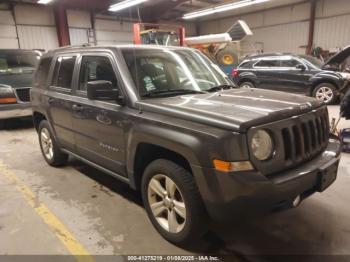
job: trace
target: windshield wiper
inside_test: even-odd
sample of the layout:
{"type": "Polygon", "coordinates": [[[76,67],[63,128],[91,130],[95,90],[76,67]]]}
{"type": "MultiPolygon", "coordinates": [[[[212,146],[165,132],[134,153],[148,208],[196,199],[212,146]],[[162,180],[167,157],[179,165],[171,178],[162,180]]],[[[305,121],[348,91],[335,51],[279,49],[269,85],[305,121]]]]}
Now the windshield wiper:
{"type": "Polygon", "coordinates": [[[211,92],[215,92],[219,91],[224,90],[235,88],[237,87],[233,85],[225,84],[227,85],[222,85],[216,86],[206,90],[204,91],[211,92]]]}
{"type": "Polygon", "coordinates": [[[182,89],[174,89],[172,90],[163,90],[153,91],[145,94],[141,97],[151,97],[159,95],[171,95],[188,94],[204,94],[208,92],[196,90],[182,89]]]}

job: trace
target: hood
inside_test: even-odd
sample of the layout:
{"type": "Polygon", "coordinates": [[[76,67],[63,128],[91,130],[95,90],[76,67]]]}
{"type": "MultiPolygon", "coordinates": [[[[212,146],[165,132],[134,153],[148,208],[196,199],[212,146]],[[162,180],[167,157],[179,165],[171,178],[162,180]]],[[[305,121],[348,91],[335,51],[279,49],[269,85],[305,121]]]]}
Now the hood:
{"type": "Polygon", "coordinates": [[[326,61],[323,65],[322,68],[328,69],[326,68],[328,67],[332,67],[332,65],[338,65],[344,62],[344,60],[348,58],[350,55],[350,46],[347,46],[342,50],[337,53],[333,56],[327,60],[326,61]]]}
{"type": "Polygon", "coordinates": [[[149,99],[138,102],[140,109],[144,111],[153,112],[167,115],[170,117],[178,118],[239,132],[245,132],[248,128],[284,119],[310,111],[323,105],[313,98],[273,91],[257,89],[233,89],[209,94],[187,95],[174,97],[149,99]]]}

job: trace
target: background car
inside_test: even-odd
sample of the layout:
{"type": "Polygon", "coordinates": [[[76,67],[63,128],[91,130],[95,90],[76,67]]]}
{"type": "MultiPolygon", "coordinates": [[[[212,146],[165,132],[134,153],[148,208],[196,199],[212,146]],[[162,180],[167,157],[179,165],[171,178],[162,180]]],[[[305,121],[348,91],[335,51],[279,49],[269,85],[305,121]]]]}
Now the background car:
{"type": "MultiPolygon", "coordinates": [[[[303,94],[308,96],[312,96],[326,104],[331,104],[335,102],[340,94],[344,91],[348,84],[347,73],[343,73],[332,71],[328,63],[323,64],[322,62],[310,56],[302,55],[297,55],[286,53],[274,53],[272,54],[264,54],[251,56],[247,58],[239,65],[237,69],[233,70],[232,75],[234,82],[241,87],[270,89],[280,91],[303,94]]],[[[329,60],[335,61],[334,57],[329,60]]]]}
{"type": "Polygon", "coordinates": [[[37,65],[41,55],[40,51],[26,50],[20,50],[2,49],[0,52],[0,128],[3,127],[5,119],[29,116],[31,116],[32,112],[30,102],[30,89],[32,85],[33,76],[37,65]]]}

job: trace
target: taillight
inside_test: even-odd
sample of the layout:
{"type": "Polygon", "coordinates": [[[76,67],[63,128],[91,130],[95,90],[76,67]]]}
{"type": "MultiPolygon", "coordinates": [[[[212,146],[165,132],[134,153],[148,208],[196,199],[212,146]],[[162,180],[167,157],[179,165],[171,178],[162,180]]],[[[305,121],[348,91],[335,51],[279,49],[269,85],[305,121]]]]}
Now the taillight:
{"type": "Polygon", "coordinates": [[[236,77],[240,74],[239,73],[238,69],[233,69],[231,74],[233,78],[234,77],[236,77]]]}

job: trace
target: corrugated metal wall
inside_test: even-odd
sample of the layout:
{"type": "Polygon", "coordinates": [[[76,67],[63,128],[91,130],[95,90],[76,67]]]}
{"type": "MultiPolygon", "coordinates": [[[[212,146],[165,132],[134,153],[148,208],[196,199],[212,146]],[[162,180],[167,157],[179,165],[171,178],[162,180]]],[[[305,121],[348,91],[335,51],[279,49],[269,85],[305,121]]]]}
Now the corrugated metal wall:
{"type": "Polygon", "coordinates": [[[67,10],[67,17],[69,29],[70,39],[71,45],[79,45],[89,43],[93,43],[95,42],[95,38],[93,32],[91,22],[90,12],[86,11],[74,10],[67,10]]]}
{"type": "Polygon", "coordinates": [[[20,48],[25,49],[43,49],[47,50],[59,47],[58,46],[58,42],[57,35],[54,18],[53,11],[50,7],[42,6],[20,5],[16,5],[14,10],[18,31],[18,39],[19,37],[20,48]]]}
{"type": "Polygon", "coordinates": [[[0,10],[0,48],[18,48],[18,42],[15,24],[11,11],[7,10],[0,10]]]}
{"type": "MultiPolygon", "coordinates": [[[[254,36],[246,38],[242,44],[244,49],[249,50],[248,53],[252,53],[254,48],[259,49],[262,47],[265,52],[277,52],[281,51],[286,52],[305,53],[305,48],[308,41],[308,32],[310,9],[310,3],[298,3],[290,6],[272,9],[245,15],[216,20],[202,22],[200,25],[200,34],[216,33],[226,31],[236,20],[241,19],[245,20],[252,29],[254,36]]],[[[314,41],[314,45],[329,49],[346,46],[350,44],[350,0],[319,0],[317,6],[314,41]]]]}
{"type": "Polygon", "coordinates": [[[133,42],[133,23],[114,20],[110,20],[105,18],[96,18],[95,22],[96,38],[98,44],[103,45],[111,45],[120,43],[123,44],[128,44],[133,42]]]}

